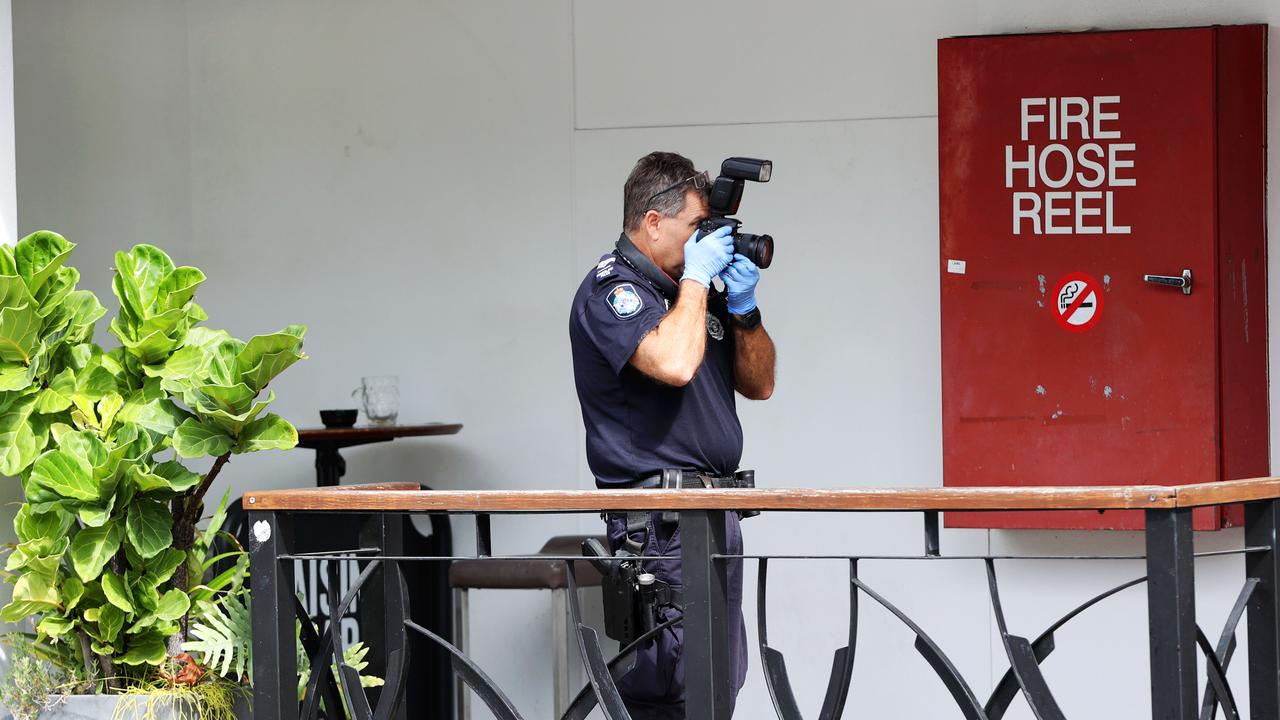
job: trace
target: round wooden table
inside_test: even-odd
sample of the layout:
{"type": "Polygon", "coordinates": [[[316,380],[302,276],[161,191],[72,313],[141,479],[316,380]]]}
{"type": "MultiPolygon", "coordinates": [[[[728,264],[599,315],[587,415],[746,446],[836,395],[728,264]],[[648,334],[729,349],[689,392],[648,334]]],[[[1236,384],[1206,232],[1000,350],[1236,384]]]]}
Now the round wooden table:
{"type": "Polygon", "coordinates": [[[429,423],[414,425],[372,425],[341,428],[310,428],[298,430],[298,447],[313,449],[317,452],[315,464],[317,477],[316,486],[337,486],[346,469],[345,459],[339,453],[340,448],[391,441],[398,438],[449,435],[457,434],[464,426],[459,423],[429,423]]]}

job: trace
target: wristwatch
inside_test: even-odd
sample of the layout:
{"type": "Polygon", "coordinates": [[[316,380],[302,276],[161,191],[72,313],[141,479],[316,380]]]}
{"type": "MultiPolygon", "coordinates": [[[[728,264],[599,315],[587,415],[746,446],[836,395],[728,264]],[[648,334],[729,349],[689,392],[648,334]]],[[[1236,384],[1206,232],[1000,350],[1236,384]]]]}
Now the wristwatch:
{"type": "Polygon", "coordinates": [[[758,306],[747,313],[743,314],[730,314],[730,318],[736,326],[748,330],[753,329],[761,325],[762,319],[761,313],[758,306]]]}

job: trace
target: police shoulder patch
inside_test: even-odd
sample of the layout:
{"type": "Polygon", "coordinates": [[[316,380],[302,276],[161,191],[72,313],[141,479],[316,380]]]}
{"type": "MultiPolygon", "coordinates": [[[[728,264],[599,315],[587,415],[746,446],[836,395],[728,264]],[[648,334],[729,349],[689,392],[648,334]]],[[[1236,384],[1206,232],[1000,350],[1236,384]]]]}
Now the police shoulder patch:
{"type": "Polygon", "coordinates": [[[626,319],[635,315],[643,308],[643,300],[630,283],[625,283],[613,287],[605,297],[612,312],[620,319],[626,319]]]}
{"type": "Polygon", "coordinates": [[[595,268],[596,278],[597,282],[605,279],[609,277],[613,274],[615,257],[611,256],[600,261],[595,268]]]}

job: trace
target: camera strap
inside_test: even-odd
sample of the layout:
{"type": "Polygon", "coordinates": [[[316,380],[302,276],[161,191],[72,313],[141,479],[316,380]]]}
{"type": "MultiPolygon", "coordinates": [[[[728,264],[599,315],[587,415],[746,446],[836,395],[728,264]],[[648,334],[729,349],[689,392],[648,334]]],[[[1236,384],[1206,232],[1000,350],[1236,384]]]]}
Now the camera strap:
{"type": "Polygon", "coordinates": [[[616,246],[617,253],[626,263],[649,281],[671,304],[675,304],[679,291],[679,284],[653,263],[630,239],[624,231],[620,236],[616,246]]]}

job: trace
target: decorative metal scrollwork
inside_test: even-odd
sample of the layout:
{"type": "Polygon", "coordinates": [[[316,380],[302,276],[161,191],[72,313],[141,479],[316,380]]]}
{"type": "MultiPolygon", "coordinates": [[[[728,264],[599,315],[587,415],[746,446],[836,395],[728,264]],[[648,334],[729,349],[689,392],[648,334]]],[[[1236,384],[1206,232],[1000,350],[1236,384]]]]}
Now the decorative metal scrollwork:
{"type": "MultiPolygon", "coordinates": [[[[629,672],[634,666],[635,655],[641,647],[664,631],[682,621],[683,617],[678,615],[649,630],[625,647],[607,663],[609,674],[615,682],[629,672]]],[[[597,705],[597,697],[592,684],[588,682],[578,693],[559,720],[584,720],[597,705]]]]}
{"type": "Polygon", "coordinates": [[[992,606],[1002,641],[1014,676],[1027,702],[1038,720],[1065,720],[1065,716],[1054,698],[1040,669],[1035,650],[1026,638],[1009,633],[1001,604],[993,558],[986,558],[985,563],[992,606]]]}
{"type": "MultiPolygon", "coordinates": [[[[758,562],[757,618],[759,645],[766,682],[778,717],[782,720],[802,720],[787,673],[784,655],[768,645],[767,624],[767,580],[768,558],[761,558],[758,562]]],[[[858,612],[858,589],[851,584],[848,635],[848,645],[835,651],[831,672],[822,708],[819,715],[820,720],[835,720],[841,717],[850,686],[856,644],[858,612]]],[[[857,576],[857,561],[851,559],[849,572],[851,580],[857,576]]]]}
{"type": "Polygon", "coordinates": [[[935,642],[903,612],[856,577],[852,577],[851,582],[894,615],[916,634],[915,647],[934,670],[951,694],[961,711],[968,720],[989,720],[973,691],[950,660],[935,642]]]}
{"type": "Polygon", "coordinates": [[[463,681],[485,704],[498,720],[523,720],[510,700],[486,673],[466,655],[455,646],[426,628],[406,619],[405,627],[424,636],[446,649],[450,653],[453,670],[463,681]]]}
{"type": "Polygon", "coordinates": [[[574,561],[566,561],[567,592],[572,622],[575,628],[579,648],[586,672],[597,699],[597,703],[607,720],[632,720],[621,698],[615,682],[604,659],[598,637],[594,629],[582,622],[581,613],[577,590],[577,581],[574,561]]]}
{"type": "MultiPolygon", "coordinates": [[[[1216,650],[1208,646],[1207,638],[1202,642],[1198,636],[1198,642],[1207,659],[1207,667],[1211,667],[1220,679],[1223,689],[1218,688],[1213,675],[1209,676],[1203,696],[1201,720],[1213,720],[1217,706],[1221,701],[1228,718],[1239,718],[1238,711],[1226,680],[1226,670],[1237,646],[1236,629],[1246,610],[1249,600],[1258,584],[1258,578],[1249,578],[1243,586],[1223,628],[1216,650]]],[[[1204,634],[1197,628],[1199,637],[1204,634]]]]}
{"type": "MultiPolygon", "coordinates": [[[[1146,576],[1122,584],[1097,595],[1070,611],[1050,626],[1031,643],[1032,653],[1037,664],[1042,663],[1055,649],[1055,631],[1090,607],[1128,588],[1146,582],[1146,576]]],[[[985,708],[989,720],[1001,720],[1013,699],[1020,689],[1012,667],[1002,677],[986,703],[985,708]]]]}

